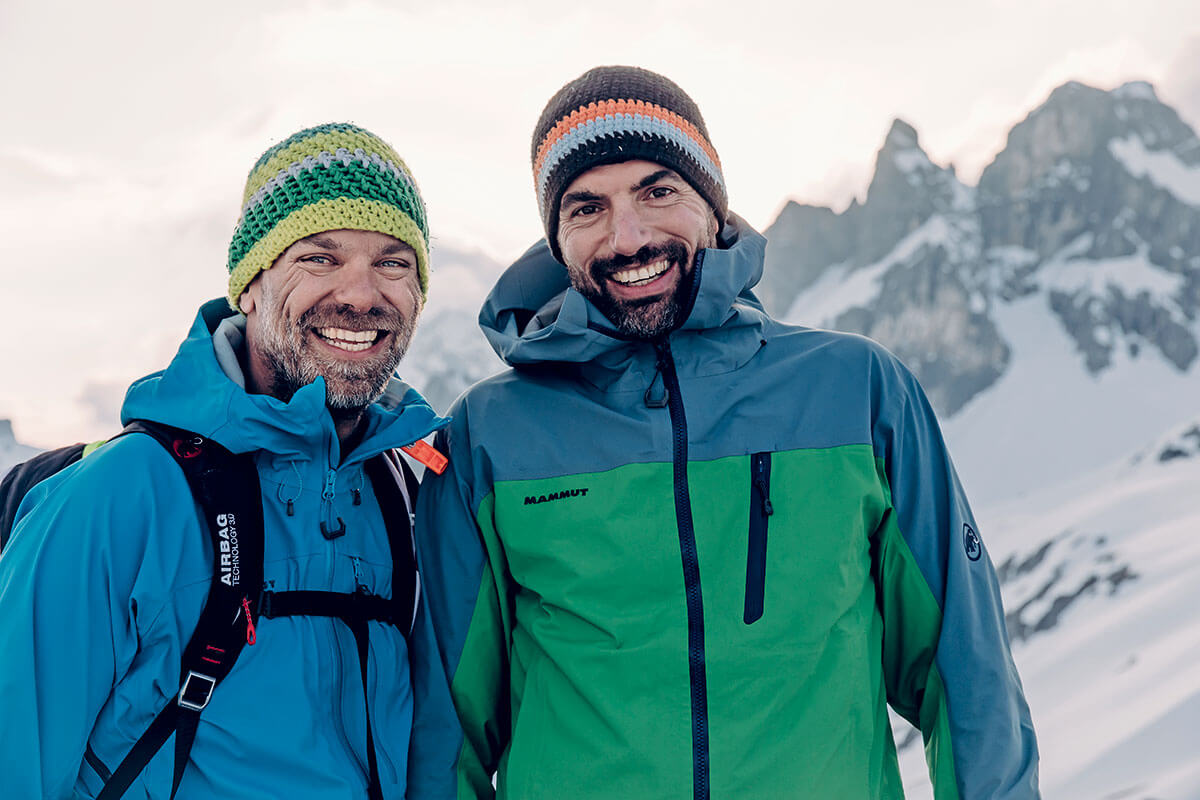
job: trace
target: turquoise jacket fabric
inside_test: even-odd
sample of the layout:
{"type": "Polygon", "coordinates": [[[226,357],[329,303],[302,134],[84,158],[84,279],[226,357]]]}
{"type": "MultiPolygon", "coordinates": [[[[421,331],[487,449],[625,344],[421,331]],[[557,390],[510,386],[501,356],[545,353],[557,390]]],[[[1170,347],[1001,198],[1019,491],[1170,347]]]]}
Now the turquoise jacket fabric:
{"type": "MultiPolygon", "coordinates": [[[[182,471],[161,446],[146,435],[123,435],[35,487],[21,505],[11,540],[0,561],[0,783],[4,798],[91,798],[103,787],[99,772],[113,770],[179,688],[180,657],[198,618],[212,579],[212,549],[182,471]]],[[[360,589],[390,597],[392,564],[386,530],[363,462],[383,450],[412,443],[445,424],[416,393],[394,379],[386,395],[367,410],[366,434],[351,453],[341,454],[321,379],[299,390],[289,403],[245,392],[236,358],[242,334],[226,323],[215,339],[206,320],[229,313],[223,299],[206,304],[169,367],[131,385],[122,410],[123,421],[145,418],[194,431],[237,453],[253,452],[261,480],[265,523],[264,583],[276,591],[308,589],[349,593],[360,589]],[[319,525],[344,519],[346,535],[326,541],[319,525]]],[[[203,713],[177,798],[365,798],[367,762],[363,691],[355,641],[340,620],[316,617],[257,619],[257,642],[247,646],[203,713]]],[[[400,629],[371,622],[368,692],[385,797],[405,797],[414,698],[409,665],[419,674],[430,652],[427,627],[419,624],[411,653],[400,629]]],[[[170,739],[124,796],[167,799],[171,786],[174,741],[170,739]]]]}
{"type": "Polygon", "coordinates": [[[569,282],[542,242],[503,274],[479,316],[484,333],[512,369],[472,387],[451,409],[452,424],[438,437],[451,468],[425,481],[418,504],[418,549],[446,681],[463,730],[426,755],[459,798],[833,798],[853,800],[903,797],[888,705],[921,730],[937,799],[1037,797],[1037,750],[1031,720],[1009,649],[996,577],[926,398],[910,372],[882,347],[862,337],[780,324],[766,315],[750,290],[761,276],[765,240],[738,219],[722,248],[702,251],[690,315],[660,344],[625,340],[569,282]]]}

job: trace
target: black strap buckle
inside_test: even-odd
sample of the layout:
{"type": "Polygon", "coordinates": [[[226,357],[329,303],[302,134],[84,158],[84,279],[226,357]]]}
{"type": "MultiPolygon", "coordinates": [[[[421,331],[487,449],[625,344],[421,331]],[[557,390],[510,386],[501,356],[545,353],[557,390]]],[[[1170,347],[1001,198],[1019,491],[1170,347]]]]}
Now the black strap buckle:
{"type": "Polygon", "coordinates": [[[213,677],[194,671],[189,672],[179,692],[177,702],[180,707],[198,712],[204,709],[210,700],[217,682],[213,677]]]}

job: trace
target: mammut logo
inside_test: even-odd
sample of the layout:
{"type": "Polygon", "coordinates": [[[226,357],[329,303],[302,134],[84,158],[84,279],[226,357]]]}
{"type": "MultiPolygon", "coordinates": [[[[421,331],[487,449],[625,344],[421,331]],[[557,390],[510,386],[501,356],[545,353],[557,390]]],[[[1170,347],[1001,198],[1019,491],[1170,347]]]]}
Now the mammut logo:
{"type": "Polygon", "coordinates": [[[963,528],[963,544],[967,556],[970,561],[977,561],[981,558],[983,550],[981,541],[978,535],[969,524],[964,523],[963,528]]]}
{"type": "Polygon", "coordinates": [[[578,488],[565,490],[544,495],[532,496],[525,496],[524,505],[529,505],[538,504],[570,497],[584,496],[588,493],[588,488],[578,488]]]}
{"type": "Polygon", "coordinates": [[[231,514],[219,514],[216,518],[219,540],[219,550],[218,555],[221,581],[231,587],[239,585],[240,579],[240,564],[238,538],[235,515],[231,514]]]}

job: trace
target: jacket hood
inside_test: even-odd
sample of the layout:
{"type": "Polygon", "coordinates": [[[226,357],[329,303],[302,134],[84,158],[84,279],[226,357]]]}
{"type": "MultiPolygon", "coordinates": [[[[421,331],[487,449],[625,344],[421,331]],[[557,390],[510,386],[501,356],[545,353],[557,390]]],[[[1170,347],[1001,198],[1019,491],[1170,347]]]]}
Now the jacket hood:
{"type": "MultiPolygon", "coordinates": [[[[615,331],[611,322],[588,300],[570,285],[566,268],[554,258],[545,240],[538,241],[502,274],[484,304],[479,317],[480,326],[496,353],[511,367],[549,362],[589,362],[610,351],[626,348],[630,342],[615,331]]],[[[702,250],[696,264],[699,285],[692,308],[679,330],[704,330],[731,325],[760,324],[765,315],[751,288],[761,279],[766,239],[733,213],[721,232],[720,248],[702,250]]]]}
{"type": "MultiPolygon", "coordinates": [[[[146,419],[189,430],[211,439],[236,453],[264,450],[281,456],[300,455],[332,447],[334,458],[340,459],[335,427],[325,404],[325,381],[321,378],[299,389],[288,403],[267,395],[247,393],[236,353],[243,348],[244,318],[230,310],[225,298],[208,301],[199,311],[187,336],[167,368],[134,382],[127,391],[121,413],[122,425],[134,419],[146,419]]],[[[416,391],[394,377],[381,397],[367,408],[365,433],[354,451],[355,460],[364,459],[388,449],[408,445],[447,424],[416,391]]]]}

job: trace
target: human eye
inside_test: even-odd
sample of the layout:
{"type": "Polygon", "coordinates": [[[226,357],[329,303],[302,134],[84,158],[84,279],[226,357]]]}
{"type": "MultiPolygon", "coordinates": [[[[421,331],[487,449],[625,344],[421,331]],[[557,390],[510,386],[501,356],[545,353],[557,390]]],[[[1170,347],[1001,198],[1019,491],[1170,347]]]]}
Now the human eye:
{"type": "Polygon", "coordinates": [[[386,258],[378,262],[378,267],[387,272],[402,272],[413,268],[413,264],[410,260],[402,258],[386,258]]]}
{"type": "Polygon", "coordinates": [[[297,263],[309,271],[315,272],[319,271],[323,272],[335,266],[336,263],[332,256],[325,253],[318,253],[300,254],[296,259],[297,263]]]}
{"type": "Polygon", "coordinates": [[[599,213],[600,209],[599,205],[592,203],[578,205],[571,210],[570,215],[572,217],[585,217],[592,216],[599,213]]]}
{"type": "Polygon", "coordinates": [[[649,188],[647,195],[650,199],[659,200],[668,198],[675,193],[675,189],[669,186],[662,185],[658,185],[649,188]]]}

